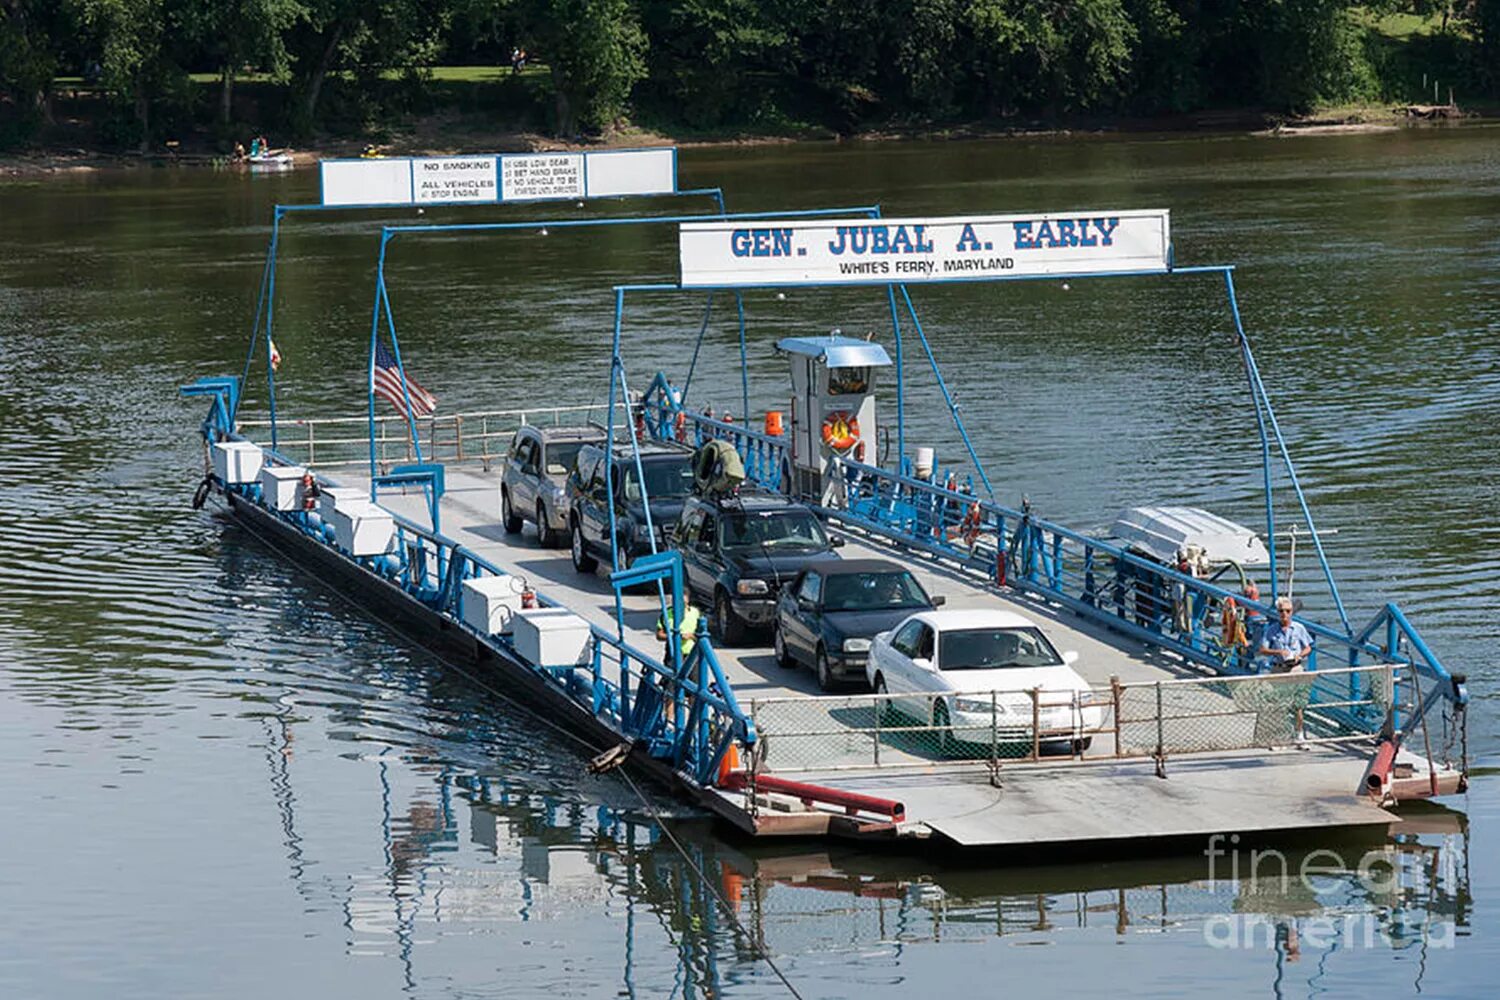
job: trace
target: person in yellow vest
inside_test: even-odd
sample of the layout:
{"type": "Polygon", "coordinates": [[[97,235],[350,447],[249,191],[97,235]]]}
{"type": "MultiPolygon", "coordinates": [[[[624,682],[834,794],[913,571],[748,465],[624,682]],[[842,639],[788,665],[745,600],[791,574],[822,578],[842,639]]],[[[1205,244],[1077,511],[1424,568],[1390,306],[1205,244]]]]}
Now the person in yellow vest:
{"type": "MultiPolygon", "coordinates": [[[[685,606],[680,637],[681,659],[685,662],[696,644],[697,636],[701,620],[701,612],[689,601],[685,606]]],[[[663,665],[670,671],[673,667],[670,626],[673,620],[672,608],[667,607],[657,621],[655,630],[656,638],[663,642],[663,665]]],[[[665,680],[662,685],[666,717],[669,722],[674,719],[675,697],[675,681],[665,680]]]]}

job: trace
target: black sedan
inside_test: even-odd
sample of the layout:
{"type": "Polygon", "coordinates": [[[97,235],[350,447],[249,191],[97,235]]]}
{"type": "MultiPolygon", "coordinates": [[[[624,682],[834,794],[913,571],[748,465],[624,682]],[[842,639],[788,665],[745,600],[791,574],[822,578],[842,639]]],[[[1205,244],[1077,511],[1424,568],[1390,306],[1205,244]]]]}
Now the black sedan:
{"type": "Polygon", "coordinates": [[[916,611],[935,608],[945,602],[943,597],[930,598],[912,573],[897,563],[874,558],[832,562],[807,568],[790,585],[782,588],[777,607],[774,646],[777,663],[790,670],[802,662],[814,666],[820,687],[826,691],[845,680],[865,681],[865,665],[873,636],[891,628],[916,611]]]}

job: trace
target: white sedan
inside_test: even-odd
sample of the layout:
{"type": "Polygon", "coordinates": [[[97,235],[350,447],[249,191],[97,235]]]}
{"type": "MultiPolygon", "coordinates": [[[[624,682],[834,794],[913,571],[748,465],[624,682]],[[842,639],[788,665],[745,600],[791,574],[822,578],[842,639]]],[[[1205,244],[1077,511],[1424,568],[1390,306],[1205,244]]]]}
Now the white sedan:
{"type": "Polygon", "coordinates": [[[1004,743],[1031,742],[1034,718],[1047,749],[1085,748],[1102,721],[1102,709],[1091,703],[1089,684],[1070,666],[1078,659],[1075,651],[1060,655],[1035,623],[1018,614],[995,610],[937,610],[915,613],[893,629],[875,636],[866,667],[867,680],[882,699],[881,712],[896,710],[936,729],[940,747],[946,751],[958,740],[989,744],[992,738],[1004,743]]]}

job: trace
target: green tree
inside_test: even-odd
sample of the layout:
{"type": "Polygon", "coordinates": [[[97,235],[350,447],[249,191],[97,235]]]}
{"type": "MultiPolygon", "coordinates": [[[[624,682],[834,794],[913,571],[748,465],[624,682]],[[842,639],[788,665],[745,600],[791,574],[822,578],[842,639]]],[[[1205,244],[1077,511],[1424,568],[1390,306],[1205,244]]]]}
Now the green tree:
{"type": "Polygon", "coordinates": [[[79,21],[100,39],[104,83],[133,109],[140,153],[145,154],[150,147],[153,104],[169,90],[180,86],[187,78],[181,61],[193,39],[181,28],[191,21],[190,0],[68,0],[79,21]]]}
{"type": "Polygon", "coordinates": [[[286,79],[290,65],[290,57],[286,45],[286,35],[291,26],[309,15],[303,0],[200,0],[191,7],[192,19],[187,29],[200,43],[205,54],[214,61],[220,75],[218,118],[222,126],[231,122],[234,83],[242,67],[250,64],[275,79],[286,79]]]}
{"type": "Polygon", "coordinates": [[[0,74],[0,94],[17,109],[16,116],[23,132],[29,132],[38,124],[51,118],[50,93],[52,81],[58,70],[60,48],[68,34],[67,13],[52,0],[0,0],[0,74]]]}
{"type": "Polygon", "coordinates": [[[517,0],[518,25],[528,50],[548,66],[553,81],[556,131],[562,136],[576,135],[581,129],[600,130],[608,127],[626,110],[634,85],[645,76],[647,39],[639,24],[635,5],[629,0],[517,0]]]}

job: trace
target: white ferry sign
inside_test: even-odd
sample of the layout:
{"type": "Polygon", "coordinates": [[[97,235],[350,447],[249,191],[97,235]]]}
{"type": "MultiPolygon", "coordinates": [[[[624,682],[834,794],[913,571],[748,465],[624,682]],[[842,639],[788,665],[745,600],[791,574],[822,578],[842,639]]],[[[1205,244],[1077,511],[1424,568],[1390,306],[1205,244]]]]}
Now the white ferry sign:
{"type": "Polygon", "coordinates": [[[1138,210],[890,220],[858,219],[768,220],[753,224],[720,222],[682,223],[679,232],[682,287],[732,287],[880,283],[1013,278],[1027,276],[1166,272],[1170,267],[1169,210],[1138,210]]]}
{"type": "Polygon", "coordinates": [[[363,207],[395,205],[479,204],[677,193],[677,158],[675,148],[661,148],[573,153],[532,153],[413,158],[330,159],[319,162],[322,206],[363,207]]]}

